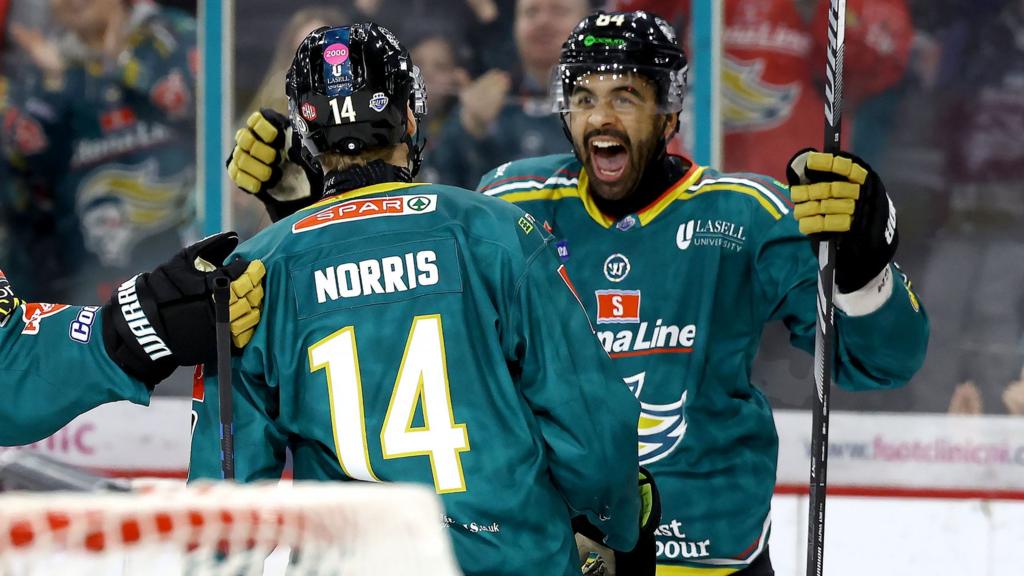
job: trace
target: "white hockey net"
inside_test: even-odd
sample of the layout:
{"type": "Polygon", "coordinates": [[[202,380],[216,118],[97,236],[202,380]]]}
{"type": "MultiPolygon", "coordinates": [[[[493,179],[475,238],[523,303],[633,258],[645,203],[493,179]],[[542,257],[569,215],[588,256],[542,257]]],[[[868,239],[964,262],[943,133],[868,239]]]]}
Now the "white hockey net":
{"type": "Polygon", "coordinates": [[[142,493],[0,493],[0,576],[142,575],[146,576],[335,575],[458,575],[449,539],[441,524],[442,508],[434,492],[420,486],[310,483],[241,486],[225,483],[150,488],[142,493]]]}

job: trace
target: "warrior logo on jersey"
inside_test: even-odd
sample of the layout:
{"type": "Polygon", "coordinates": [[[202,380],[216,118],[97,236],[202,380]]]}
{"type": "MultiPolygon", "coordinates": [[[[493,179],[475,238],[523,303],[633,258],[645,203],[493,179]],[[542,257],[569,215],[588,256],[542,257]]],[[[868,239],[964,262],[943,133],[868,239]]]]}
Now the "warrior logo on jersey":
{"type": "Polygon", "coordinates": [[[607,279],[612,282],[619,282],[625,279],[629,273],[631,268],[629,260],[623,255],[618,253],[612,255],[607,258],[604,264],[604,273],[607,279]]]}
{"type": "MultiPolygon", "coordinates": [[[[684,412],[687,395],[685,390],[678,401],[667,404],[653,404],[641,402],[641,412],[638,424],[638,452],[640,464],[645,465],[658,461],[672,452],[685,436],[687,425],[684,412]]],[[[633,394],[639,399],[645,381],[646,371],[623,379],[633,394]]]]}
{"type": "Polygon", "coordinates": [[[41,320],[54,315],[68,308],[70,305],[62,304],[36,303],[25,303],[23,306],[23,320],[25,325],[22,331],[23,335],[34,335],[39,333],[41,320]]]}
{"type": "Polygon", "coordinates": [[[785,122],[791,115],[800,93],[800,85],[796,83],[785,85],[771,85],[763,79],[765,63],[761,60],[743,61],[726,57],[724,61],[722,78],[723,94],[722,116],[727,131],[753,131],[773,128],[785,122]]]}

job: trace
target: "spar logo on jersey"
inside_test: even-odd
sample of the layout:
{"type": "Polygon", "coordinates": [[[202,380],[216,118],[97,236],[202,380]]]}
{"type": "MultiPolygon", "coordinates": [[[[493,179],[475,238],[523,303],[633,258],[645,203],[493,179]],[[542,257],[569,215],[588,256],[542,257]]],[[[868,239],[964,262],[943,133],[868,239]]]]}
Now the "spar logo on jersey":
{"type": "MultiPolygon", "coordinates": [[[[667,404],[654,404],[641,401],[641,412],[638,424],[638,452],[640,464],[645,465],[658,461],[672,452],[679,444],[685,435],[687,427],[685,416],[685,405],[688,392],[684,390],[678,401],[667,404]]],[[[623,379],[631,391],[639,400],[645,382],[646,372],[641,372],[623,379]]]]}
{"type": "Polygon", "coordinates": [[[63,304],[35,303],[25,303],[23,306],[23,320],[25,325],[22,331],[23,335],[35,335],[39,333],[41,321],[44,319],[55,315],[70,307],[69,305],[63,304]]]}
{"type": "Polygon", "coordinates": [[[622,254],[617,253],[608,257],[604,263],[604,273],[606,278],[612,282],[620,282],[626,278],[631,270],[631,266],[629,260],[622,254]]]}
{"type": "Polygon", "coordinates": [[[435,212],[437,204],[436,194],[356,199],[331,205],[299,220],[292,227],[292,232],[296,234],[318,229],[332,225],[374,218],[394,216],[405,216],[435,212]]]}
{"type": "Polygon", "coordinates": [[[610,324],[639,323],[640,319],[640,308],[641,292],[637,290],[596,290],[595,294],[597,301],[597,324],[610,324]]]}

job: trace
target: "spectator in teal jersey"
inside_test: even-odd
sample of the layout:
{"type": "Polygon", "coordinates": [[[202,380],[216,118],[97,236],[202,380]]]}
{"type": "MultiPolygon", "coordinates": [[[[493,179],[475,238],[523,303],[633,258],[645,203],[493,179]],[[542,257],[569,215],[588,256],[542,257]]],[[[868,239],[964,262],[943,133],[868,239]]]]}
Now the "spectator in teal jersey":
{"type": "Polygon", "coordinates": [[[147,2],[51,0],[52,15],[67,33],[56,42],[35,29],[12,27],[12,39],[26,52],[43,78],[42,87],[12,94],[11,106],[4,118],[3,149],[21,196],[38,205],[53,205],[47,215],[52,231],[17,240],[29,244],[49,244],[47,255],[33,255],[31,262],[10,262],[15,274],[24,278],[39,270],[30,298],[54,301],[93,301],[105,299],[113,287],[141,268],[150,267],[181,246],[193,220],[196,46],[196,22],[188,15],[147,2]],[[53,266],[47,270],[37,265],[41,257],[52,258],[53,266]]]}

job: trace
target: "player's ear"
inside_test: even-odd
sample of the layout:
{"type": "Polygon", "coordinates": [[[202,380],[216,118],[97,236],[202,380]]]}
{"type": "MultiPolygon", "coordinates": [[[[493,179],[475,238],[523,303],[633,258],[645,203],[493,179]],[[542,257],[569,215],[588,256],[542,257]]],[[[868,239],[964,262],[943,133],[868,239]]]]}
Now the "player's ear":
{"type": "Polygon", "coordinates": [[[673,113],[665,116],[666,119],[664,123],[663,136],[666,141],[671,140],[672,138],[677,132],[679,128],[680,114],[678,113],[673,113]]]}

